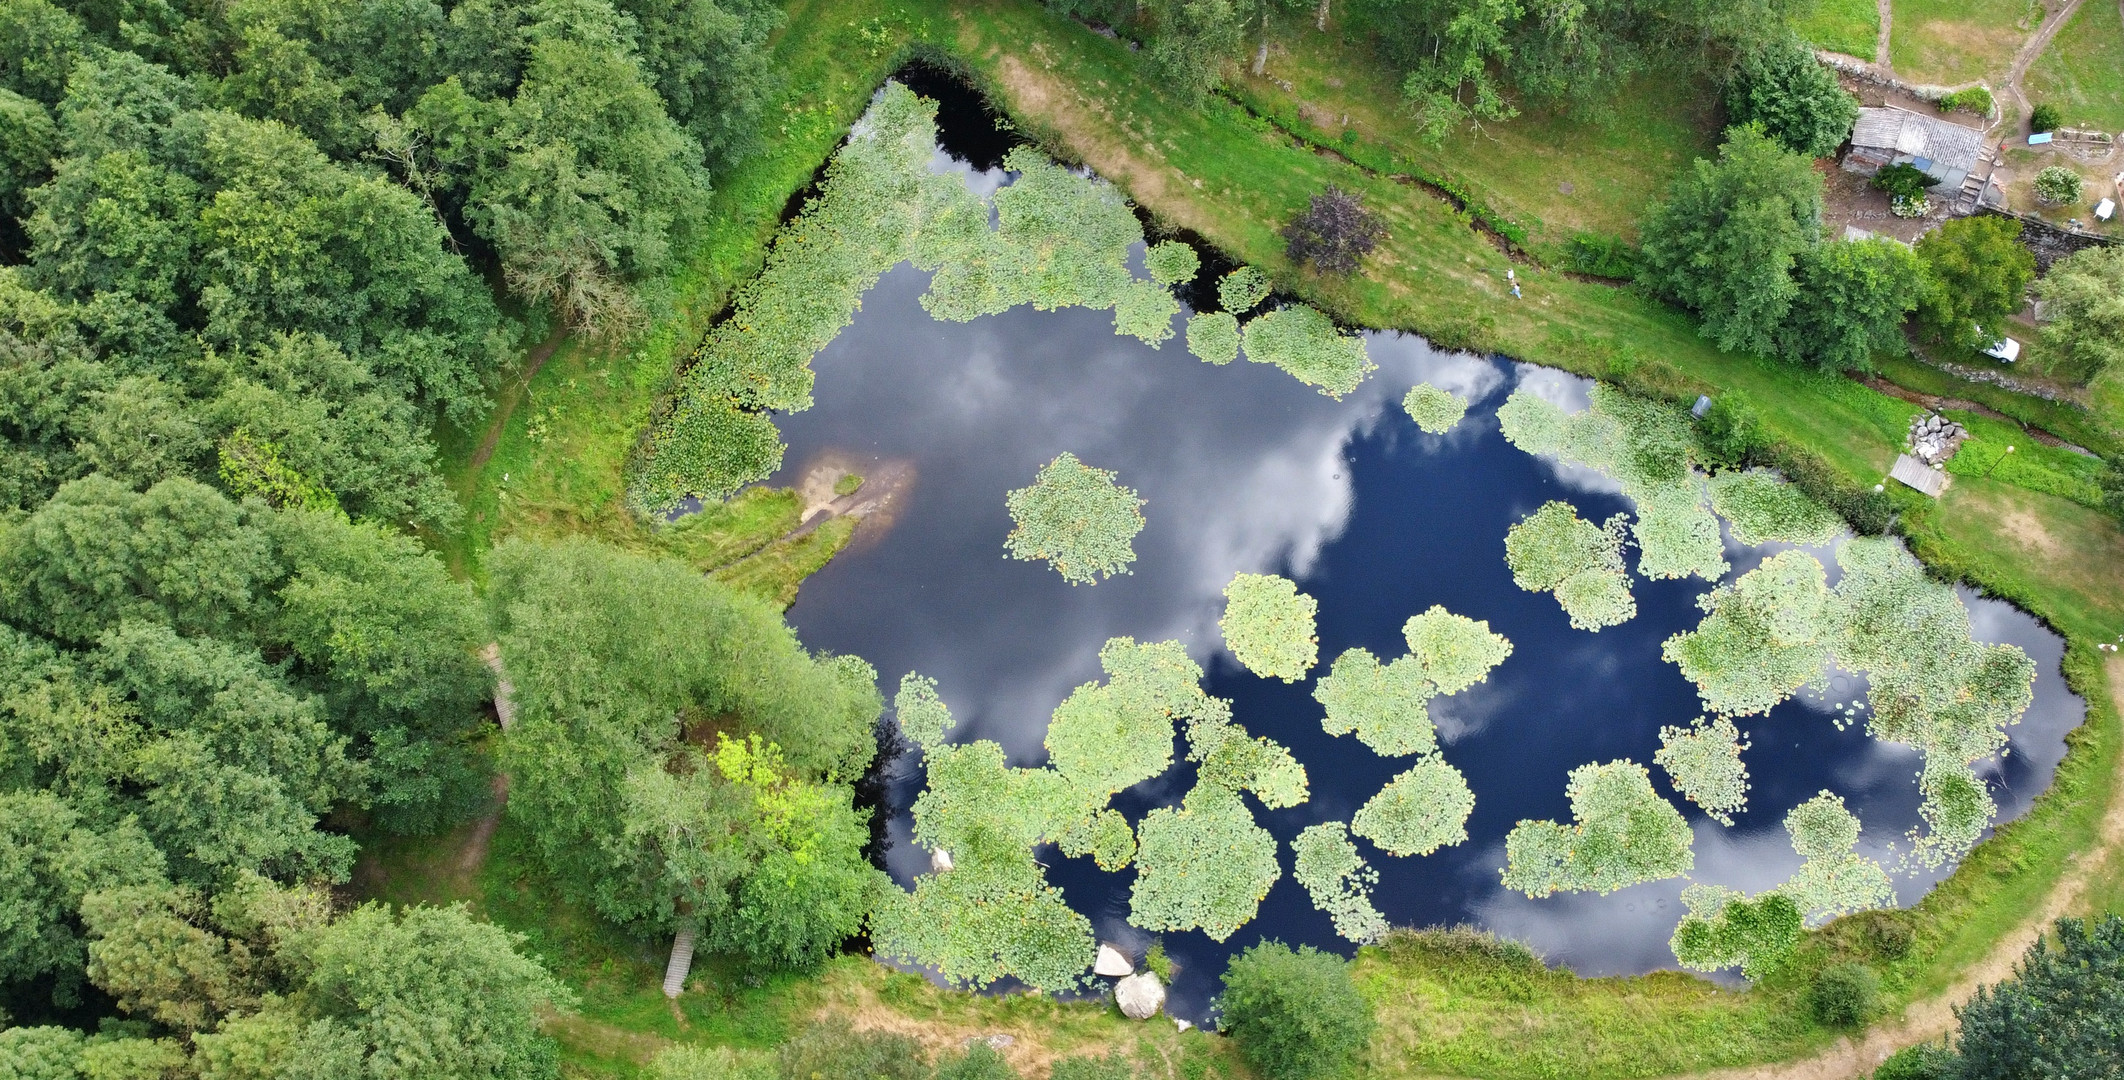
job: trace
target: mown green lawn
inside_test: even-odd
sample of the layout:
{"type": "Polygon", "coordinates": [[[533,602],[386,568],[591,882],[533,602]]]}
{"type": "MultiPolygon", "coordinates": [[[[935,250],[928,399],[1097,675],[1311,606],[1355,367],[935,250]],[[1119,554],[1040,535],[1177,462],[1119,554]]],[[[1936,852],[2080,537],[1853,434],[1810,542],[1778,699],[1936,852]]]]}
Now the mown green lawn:
{"type": "Polygon", "coordinates": [[[2063,27],[2024,78],[2024,88],[2033,104],[2053,103],[2063,111],[2066,125],[2116,132],[2124,129],[2124,14],[2116,3],[2087,0],[2063,27]]]}
{"type": "Polygon", "coordinates": [[[1982,79],[1997,87],[2009,69],[2015,52],[2040,22],[2040,0],[1892,0],[1891,60],[1897,74],[1910,82],[1950,85],[1982,79]]]}
{"type": "Polygon", "coordinates": [[[1820,0],[1812,12],[1796,24],[1795,28],[1809,43],[1867,60],[1874,59],[1879,31],[1879,12],[1876,0],[1820,0]]]}

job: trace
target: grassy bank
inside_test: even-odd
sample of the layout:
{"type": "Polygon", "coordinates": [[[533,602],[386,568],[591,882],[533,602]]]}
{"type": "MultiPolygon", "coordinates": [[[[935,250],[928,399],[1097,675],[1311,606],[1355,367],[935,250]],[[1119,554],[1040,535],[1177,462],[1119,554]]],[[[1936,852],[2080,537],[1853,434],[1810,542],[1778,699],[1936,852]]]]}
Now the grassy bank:
{"type": "MultiPolygon", "coordinates": [[[[621,355],[563,346],[495,420],[493,456],[474,466],[475,439],[452,447],[452,476],[471,509],[472,527],[451,549],[461,566],[508,534],[585,531],[630,546],[679,544],[698,563],[751,564],[765,582],[786,583],[818,561],[819,549],[773,551],[765,539],[786,534],[791,498],[764,494],[726,510],[728,529],[651,534],[620,507],[620,469],[678,358],[732,287],[750,275],[789,195],[801,189],[900,54],[918,45],[946,51],[1053,152],[1100,170],[1166,224],[1192,229],[1351,323],[1416,330],[1448,343],[1492,349],[1675,397],[1742,392],[1757,406],[1771,435],[1818,458],[1831,482],[1862,492],[1881,480],[1917,407],[1838,377],[1713,351],[1686,315],[1632,293],[1519,264],[1526,299],[1513,302],[1502,286],[1508,256],[1437,196],[1316,150],[1262,114],[1274,104],[1248,87],[1237,104],[1191,109],[1148,82],[1140,55],[1026,2],[918,0],[885,9],[855,0],[798,0],[776,48],[791,76],[780,109],[790,128],[748,165],[717,180],[718,225],[682,291],[686,311],[651,342],[621,355]],[[1327,182],[1362,193],[1391,229],[1364,275],[1331,280],[1292,269],[1275,230],[1327,182]]],[[[1917,909],[1888,917],[1910,933],[1885,937],[1850,919],[1813,939],[1795,972],[1764,990],[1735,994],[1679,974],[1591,981],[1470,950],[1410,945],[1368,952],[1359,969],[1381,1006],[1380,1075],[1633,1076],[1795,1056],[1835,1036],[1796,1018],[1791,1003],[1804,973],[1835,958],[1862,958],[1882,969],[1892,1005],[1934,994],[2028,914],[2075,853],[2090,846],[2122,739],[2091,644],[2124,632],[2124,598],[2112,587],[2124,540],[2110,520],[2068,499],[2011,483],[2009,475],[1960,477],[1940,503],[1895,491],[1903,528],[1931,564],[2025,605],[2071,637],[2073,684],[2097,703],[2050,791],[2031,814],[1984,845],[1917,909]]],[[[1140,1057],[1193,1077],[1234,1069],[1220,1041],[1123,1023],[1102,1008],[941,993],[858,960],[840,960],[815,979],[774,979],[757,986],[714,968],[674,1008],[654,992],[660,950],[613,935],[584,913],[555,906],[504,823],[485,870],[469,878],[442,848],[385,854],[373,892],[400,900],[467,898],[496,920],[533,935],[533,946],[585,994],[583,1014],[554,1021],[575,1075],[630,1076],[664,1042],[686,1039],[764,1046],[823,1012],[845,1013],[942,1041],[997,1028],[1011,1032],[1032,1066],[1062,1053],[1134,1037],[1140,1057]]],[[[1611,179],[1586,216],[1545,222],[1617,222],[1629,187],[1662,187],[1660,159],[1589,165],[1611,179]]],[[[1448,156],[1438,162],[1513,208],[1539,202],[1536,181],[1482,180],[1487,164],[1448,156]]],[[[1357,136],[1400,154],[1390,114],[1357,136]]],[[[1330,63],[1298,44],[1286,72],[1330,63]]],[[[1675,120],[1673,147],[1702,136],[1689,120],[1675,120]]]]}
{"type": "Polygon", "coordinates": [[[2124,128],[2124,14],[2116,4],[2089,1],[2061,28],[2043,55],[2031,67],[2024,84],[2032,102],[2055,104],[2062,110],[2066,125],[2115,132],[2124,128]]]}

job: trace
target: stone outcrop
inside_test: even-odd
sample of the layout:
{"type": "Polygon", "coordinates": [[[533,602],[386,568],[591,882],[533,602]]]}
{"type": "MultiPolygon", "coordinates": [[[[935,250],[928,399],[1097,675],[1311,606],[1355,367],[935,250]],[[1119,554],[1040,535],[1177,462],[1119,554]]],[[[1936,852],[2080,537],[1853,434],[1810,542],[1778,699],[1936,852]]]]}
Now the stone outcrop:
{"type": "Polygon", "coordinates": [[[1910,439],[1913,455],[1927,465],[1939,467],[1954,455],[1968,434],[1962,426],[1937,414],[1928,413],[1915,418],[1910,429],[1910,439]]]}
{"type": "Polygon", "coordinates": [[[1165,988],[1154,973],[1142,972],[1122,979],[1115,985],[1115,999],[1124,1016],[1134,1020],[1146,1020],[1158,1013],[1162,1007],[1166,995],[1165,988]]]}
{"type": "Polygon", "coordinates": [[[1133,965],[1126,956],[1112,945],[1101,943],[1098,948],[1093,974],[1104,977],[1125,977],[1134,973],[1133,965]]]}

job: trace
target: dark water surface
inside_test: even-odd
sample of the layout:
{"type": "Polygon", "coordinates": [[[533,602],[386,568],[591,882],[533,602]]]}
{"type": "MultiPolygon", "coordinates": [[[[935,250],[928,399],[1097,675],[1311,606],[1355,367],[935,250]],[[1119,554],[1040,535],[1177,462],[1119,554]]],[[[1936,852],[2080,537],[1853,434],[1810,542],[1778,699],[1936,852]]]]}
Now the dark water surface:
{"type": "MultiPolygon", "coordinates": [[[[1095,654],[1109,636],[1181,640],[1208,672],[1207,692],[1232,700],[1238,722],[1289,747],[1311,777],[1309,803],[1255,815],[1279,840],[1285,872],[1252,922],[1221,944],[1197,932],[1164,936],[1180,971],[1170,1004],[1175,1014],[1200,1019],[1229,955],[1265,937],[1350,952],[1291,877],[1288,842],[1309,823],[1348,818],[1410,760],[1379,758],[1352,737],[1327,737],[1311,686],[1258,679],[1231,660],[1216,629],[1224,585],[1239,571],[1286,574],[1319,601],[1320,667],[1354,645],[1388,658],[1405,652],[1401,623],[1433,604],[1488,623],[1515,644],[1512,656],[1477,688],[1433,703],[1446,758],[1465,773],[1477,799],[1465,843],[1422,858],[1395,858],[1358,841],[1381,880],[1373,901],[1394,925],[1481,924],[1587,976],[1675,966],[1667,942],[1691,880],[1755,891],[1781,883],[1800,863],[1781,824],[1786,811],[1825,788],[1843,795],[1864,824],[1861,851],[1890,863],[1918,822],[1917,753],[1832,725],[1834,707],[1864,696],[1864,680],[1848,675],[1740,724],[1749,739],[1750,806],[1729,830],[1675,797],[1696,831],[1693,875],[1600,896],[1574,893],[1533,901],[1500,886],[1504,835],[1520,818],[1568,819],[1564,777],[1576,765],[1625,757],[1650,767],[1661,724],[1685,724],[1702,711],[1694,689],[1659,653],[1662,640],[1699,622],[1695,600],[1710,583],[1633,579],[1638,617],[1595,634],[1572,629],[1552,596],[1518,590],[1502,558],[1506,529],[1548,499],[1565,499],[1594,521],[1631,507],[1602,476],[1523,454],[1503,440],[1493,412],[1516,386],[1577,408],[1589,384],[1553,370],[1434,349],[1413,335],[1369,334],[1377,374],[1340,404],[1263,364],[1204,365],[1176,338],[1157,351],[1113,332],[1110,312],[1016,310],[964,324],[934,322],[917,304],[929,275],[902,265],[867,295],[854,324],[816,358],[815,407],[779,420],[790,450],[777,484],[791,483],[823,455],[848,458],[860,472],[904,461],[915,473],[888,524],[866,523],[851,547],[805,583],[789,617],[808,647],[862,655],[876,665],[888,694],[909,669],[933,676],[960,722],[953,739],[995,739],[1018,765],[1040,764],[1048,715],[1076,685],[1101,678],[1095,654]],[[1064,450],[1118,475],[1148,501],[1132,574],[1073,588],[1045,564],[1006,559],[1004,495],[1064,450]],[[1471,397],[1470,416],[1446,437],[1419,433],[1397,402],[1419,380],[1471,397]]],[[[2004,758],[1981,768],[2006,819],[2021,814],[2049,779],[2084,708],[2059,675],[2062,641],[2013,607],[1965,593],[1976,637],[2021,645],[2038,663],[2035,697],[2004,758]]],[[[1049,877],[1106,940],[1141,946],[1148,936],[1126,925],[1133,868],[1112,875],[1048,849],[1049,877]]],[[[903,885],[928,867],[905,812],[923,785],[918,755],[896,765],[888,863],[903,885]]],[[[1193,780],[1186,764],[1115,799],[1132,823],[1151,807],[1177,803],[1193,780]]],[[[986,190],[1006,179],[940,152],[937,162],[986,190]]],[[[1729,543],[1736,576],[1775,550],[1729,543]]],[[[1907,905],[1942,875],[1896,878],[1907,905]]],[[[1832,547],[1815,549],[1835,577],[1832,547]]]]}

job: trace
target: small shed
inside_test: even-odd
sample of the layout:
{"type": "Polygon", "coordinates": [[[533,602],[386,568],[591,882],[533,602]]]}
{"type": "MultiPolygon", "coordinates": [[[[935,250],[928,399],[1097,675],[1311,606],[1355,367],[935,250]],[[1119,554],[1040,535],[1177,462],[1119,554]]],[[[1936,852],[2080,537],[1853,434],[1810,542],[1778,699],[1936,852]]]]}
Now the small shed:
{"type": "Polygon", "coordinates": [[[1890,477],[1933,498],[1938,498],[1945,487],[1946,478],[1943,470],[1935,469],[1909,455],[1899,455],[1890,473],[1890,477]]]}
{"type": "Polygon", "coordinates": [[[1869,175],[1890,164],[1910,164],[1932,177],[1943,196],[1957,192],[1984,154],[1984,133],[1946,120],[1893,106],[1862,108],[1851,137],[1852,146],[1843,163],[1847,169],[1869,175]]]}

